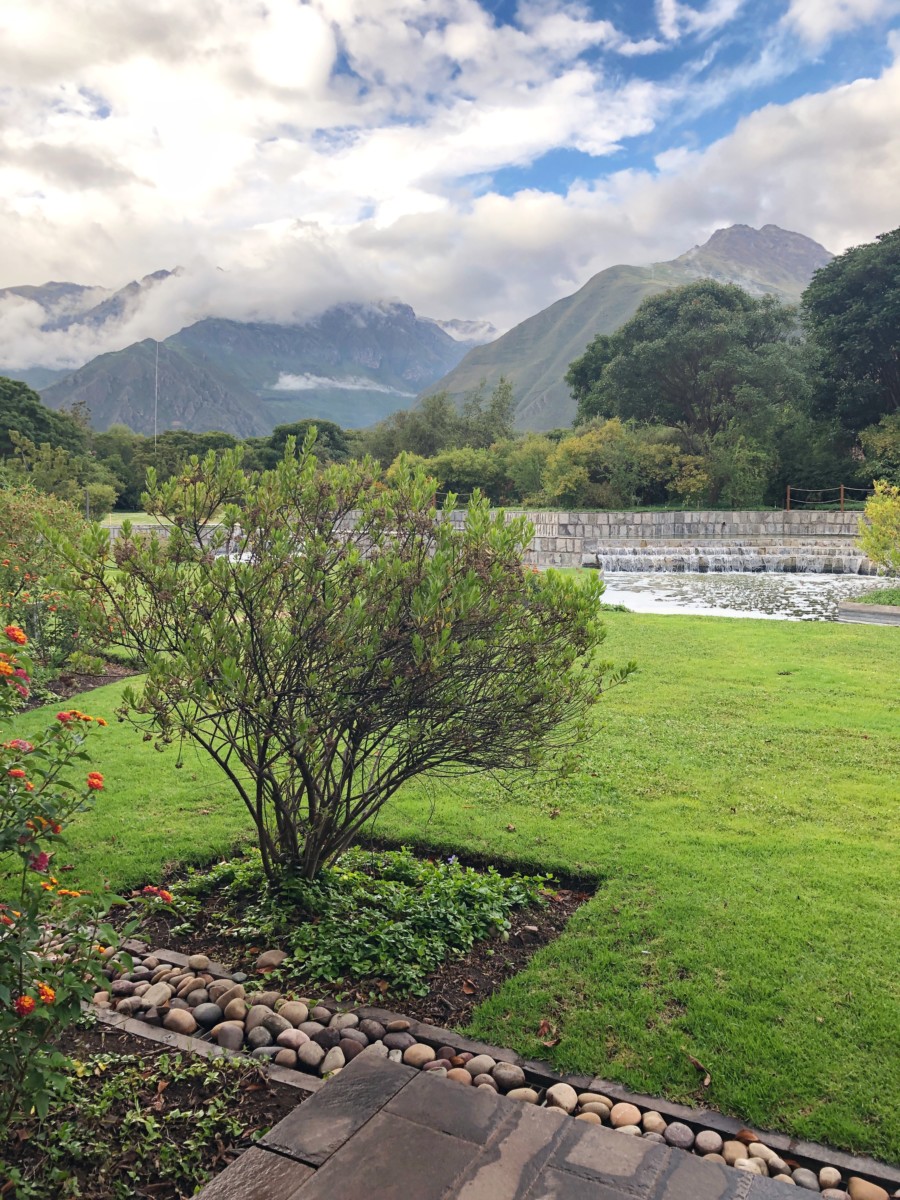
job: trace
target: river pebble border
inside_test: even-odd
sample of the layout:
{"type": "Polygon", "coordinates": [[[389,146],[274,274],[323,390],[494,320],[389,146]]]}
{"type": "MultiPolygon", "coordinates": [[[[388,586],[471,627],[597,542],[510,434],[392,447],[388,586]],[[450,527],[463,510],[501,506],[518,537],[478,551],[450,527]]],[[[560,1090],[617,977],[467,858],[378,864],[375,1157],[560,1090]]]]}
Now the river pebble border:
{"type": "MultiPolygon", "coordinates": [[[[113,949],[106,952],[108,988],[93,995],[94,1008],[127,1020],[130,1031],[149,1026],[230,1053],[247,1054],[308,1081],[317,1088],[359,1055],[400,1062],[469,1088],[487,1087],[518,1102],[557,1108],[583,1122],[604,1125],[621,1134],[664,1143],[709,1160],[819,1194],[826,1200],[900,1200],[900,1170],[776,1134],[753,1134],[728,1117],[629,1094],[617,1085],[595,1078],[557,1075],[548,1064],[524,1061],[512,1051],[485,1045],[378,1008],[340,1009],[334,1001],[286,997],[273,990],[257,989],[244,973],[230,971],[203,954],[185,955],[130,941],[123,947],[131,958],[130,970],[113,949]]],[[[261,953],[255,967],[264,974],[280,965],[286,955],[278,949],[261,953]]]]}

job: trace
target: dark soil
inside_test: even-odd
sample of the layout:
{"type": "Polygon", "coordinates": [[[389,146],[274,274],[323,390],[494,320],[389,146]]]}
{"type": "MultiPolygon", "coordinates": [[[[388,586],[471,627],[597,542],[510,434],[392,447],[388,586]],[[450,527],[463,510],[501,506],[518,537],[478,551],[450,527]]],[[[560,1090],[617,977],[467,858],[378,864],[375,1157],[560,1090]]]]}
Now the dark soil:
{"type": "MultiPolygon", "coordinates": [[[[463,958],[446,962],[428,977],[429,992],[425,997],[383,995],[377,1003],[411,1017],[443,1027],[464,1026],[475,1007],[521,970],[536,951],[559,936],[570,917],[590,897],[589,893],[560,888],[546,905],[512,913],[508,942],[500,934],[476,944],[463,958]]],[[[172,927],[181,924],[181,918],[165,913],[155,914],[143,924],[135,936],[149,943],[151,948],[175,950],[187,954],[200,952],[230,968],[255,975],[253,962],[264,945],[246,946],[226,938],[201,932],[217,910],[215,896],[204,900],[205,909],[193,920],[197,932],[186,934],[171,933],[172,927]]],[[[312,986],[314,996],[321,997],[321,989],[298,980],[288,980],[282,989],[304,994],[312,986]]],[[[361,983],[354,998],[360,1003],[372,1003],[372,990],[361,983]]]]}
{"type": "Polygon", "coordinates": [[[140,673],[136,668],[112,662],[105,665],[104,673],[97,675],[65,672],[55,679],[48,682],[22,706],[25,711],[42,706],[49,702],[48,691],[62,701],[117,681],[140,673]]]}
{"type": "MultiPolygon", "coordinates": [[[[55,1166],[71,1181],[77,1180],[79,1191],[61,1190],[58,1177],[51,1180],[53,1167],[41,1145],[36,1121],[10,1130],[8,1142],[0,1135],[0,1196],[14,1198],[18,1193],[5,1177],[3,1161],[22,1172],[30,1182],[35,1196],[77,1195],[85,1200],[108,1200],[114,1195],[111,1180],[128,1169],[135,1170],[136,1154],[120,1143],[116,1118],[91,1119],[82,1106],[76,1111],[51,1114],[51,1128],[57,1129],[59,1120],[74,1121],[78,1132],[72,1158],[57,1159],[55,1166]],[[80,1161],[82,1143],[94,1143],[89,1162],[80,1161]]],[[[224,1169],[259,1137],[306,1098],[305,1094],[284,1084],[267,1080],[262,1072],[249,1063],[242,1069],[238,1098],[229,1113],[240,1123],[240,1134],[211,1137],[203,1152],[202,1167],[196,1178],[162,1179],[153,1167],[153,1154],[144,1154],[137,1172],[141,1178],[129,1185],[129,1196],[159,1200],[180,1200],[191,1195],[206,1176],[224,1169]]],[[[114,1029],[102,1026],[94,1028],[72,1028],[57,1043],[68,1056],[83,1062],[98,1054],[131,1055],[144,1061],[146,1086],[140,1097],[140,1108],[149,1116],[182,1110],[184,1136],[191,1134],[194,1114],[216,1096],[219,1086],[212,1068],[204,1082],[177,1081],[160,1084],[159,1058],[173,1051],[114,1029]]],[[[96,1075],[96,1088],[116,1069],[114,1064],[96,1075]]],[[[180,1123],[168,1132],[178,1138],[180,1123]]]]}

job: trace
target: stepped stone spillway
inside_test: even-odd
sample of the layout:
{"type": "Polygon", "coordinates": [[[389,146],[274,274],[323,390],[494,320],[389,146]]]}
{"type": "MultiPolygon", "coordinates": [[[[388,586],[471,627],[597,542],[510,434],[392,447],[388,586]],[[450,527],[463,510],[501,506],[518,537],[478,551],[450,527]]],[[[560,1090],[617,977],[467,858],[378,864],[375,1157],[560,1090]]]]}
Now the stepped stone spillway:
{"type": "Polygon", "coordinates": [[[861,552],[856,543],[860,513],[796,511],[612,512],[541,512],[528,514],[535,525],[535,536],[526,558],[537,567],[594,567],[610,572],[765,572],[876,575],[877,569],[861,552]]]}

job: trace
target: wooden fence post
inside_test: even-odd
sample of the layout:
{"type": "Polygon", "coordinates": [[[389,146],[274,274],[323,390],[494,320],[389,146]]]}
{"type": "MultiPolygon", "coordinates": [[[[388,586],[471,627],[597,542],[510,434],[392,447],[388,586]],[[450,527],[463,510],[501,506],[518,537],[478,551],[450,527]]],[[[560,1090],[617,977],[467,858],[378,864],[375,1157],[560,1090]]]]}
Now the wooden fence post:
{"type": "Polygon", "coordinates": [[[791,512],[791,485],[787,485],[786,494],[786,510],[791,512]]]}

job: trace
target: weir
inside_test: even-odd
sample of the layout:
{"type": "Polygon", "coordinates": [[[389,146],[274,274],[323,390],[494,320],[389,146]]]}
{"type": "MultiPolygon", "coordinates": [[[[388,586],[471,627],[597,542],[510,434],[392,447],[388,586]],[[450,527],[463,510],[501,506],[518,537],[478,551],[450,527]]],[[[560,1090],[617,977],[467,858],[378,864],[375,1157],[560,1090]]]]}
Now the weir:
{"type": "Polygon", "coordinates": [[[846,575],[876,575],[878,570],[861,552],[856,543],[860,512],[769,511],[559,512],[528,512],[536,531],[526,557],[532,566],[591,567],[610,572],[730,573],[737,572],[824,573],[846,575]]]}
{"type": "MultiPolygon", "coordinates": [[[[876,575],[878,570],[861,552],[856,543],[860,513],[828,511],[672,511],[650,512],[616,511],[581,512],[506,510],[506,518],[525,514],[533,524],[535,533],[525,557],[528,564],[539,567],[591,567],[610,572],[727,573],[762,572],[876,575]]],[[[138,534],[154,530],[165,536],[166,526],[134,526],[138,534]]],[[[466,520],[464,509],[446,515],[457,525],[466,520]]],[[[111,525],[110,536],[114,539],[121,530],[111,525]]],[[[352,528],[353,514],[346,516],[347,529],[352,528]]]]}

